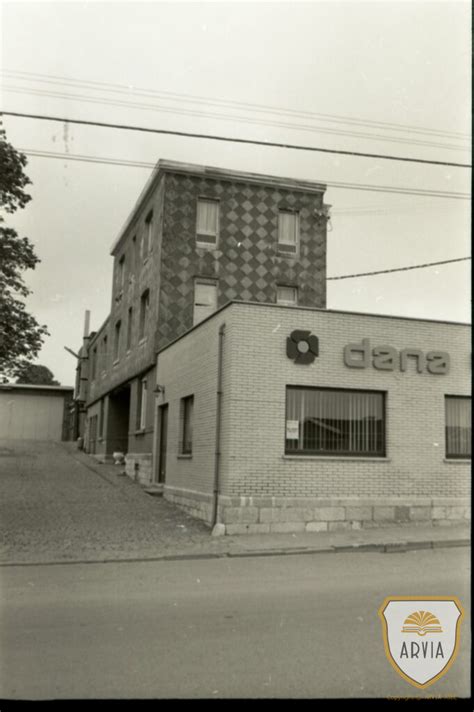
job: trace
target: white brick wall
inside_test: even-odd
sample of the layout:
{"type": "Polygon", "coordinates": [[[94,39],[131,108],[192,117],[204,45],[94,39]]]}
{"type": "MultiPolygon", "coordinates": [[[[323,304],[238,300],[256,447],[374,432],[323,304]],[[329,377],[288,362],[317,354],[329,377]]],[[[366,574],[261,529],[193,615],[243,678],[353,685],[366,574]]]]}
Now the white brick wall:
{"type": "MultiPolygon", "coordinates": [[[[158,358],[158,382],[166,386],[166,400],[170,405],[169,420],[167,482],[173,487],[211,493],[214,476],[218,333],[219,326],[225,322],[226,328],[223,368],[223,406],[221,450],[221,495],[229,497],[278,497],[277,508],[289,498],[363,498],[382,507],[387,498],[401,498],[402,503],[416,505],[420,498],[468,498],[470,490],[469,463],[445,460],[444,395],[470,395],[470,329],[463,325],[316,310],[233,303],[161,353],[158,358]],[[386,391],[386,459],[285,456],[285,401],[287,384],[386,391]],[[343,347],[350,342],[358,342],[369,337],[372,347],[388,344],[397,349],[410,348],[449,351],[451,358],[450,374],[417,373],[412,359],[406,372],[348,368],[343,361],[343,347]],[[286,337],[296,328],[310,331],[319,337],[320,355],[312,365],[297,365],[286,356],[286,337]],[[194,393],[194,420],[193,457],[187,460],[177,458],[179,410],[179,398],[194,393]]],[[[412,509],[409,520],[428,516],[424,511],[412,509]]]]}

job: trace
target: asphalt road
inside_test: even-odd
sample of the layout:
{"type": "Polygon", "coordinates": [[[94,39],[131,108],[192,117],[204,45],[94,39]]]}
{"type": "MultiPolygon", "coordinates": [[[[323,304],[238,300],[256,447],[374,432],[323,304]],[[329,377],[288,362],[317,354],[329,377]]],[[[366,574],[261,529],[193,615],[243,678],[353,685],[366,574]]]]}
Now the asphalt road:
{"type": "Polygon", "coordinates": [[[1,599],[0,636],[0,697],[5,699],[110,698],[233,698],[409,697],[470,696],[469,615],[462,625],[459,657],[445,676],[426,690],[418,690],[398,676],[385,657],[377,610],[387,595],[456,595],[469,610],[469,551],[466,547],[394,554],[358,553],[183,561],[12,567],[0,568],[1,599]]]}

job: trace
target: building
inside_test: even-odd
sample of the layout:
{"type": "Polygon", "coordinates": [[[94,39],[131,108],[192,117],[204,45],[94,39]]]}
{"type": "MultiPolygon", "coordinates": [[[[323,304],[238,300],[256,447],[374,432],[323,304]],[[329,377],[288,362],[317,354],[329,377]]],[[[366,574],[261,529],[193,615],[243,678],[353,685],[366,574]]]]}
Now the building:
{"type": "Polygon", "coordinates": [[[326,304],[326,231],[328,208],[323,201],[325,188],[322,184],[164,161],[160,161],[112,248],[114,275],[110,314],[104,323],[88,341],[88,365],[86,449],[100,459],[109,459],[117,450],[126,454],[126,472],[141,482],[151,481],[155,415],[156,352],[231,300],[282,303],[324,308],[326,304]]]}
{"type": "Polygon", "coordinates": [[[83,341],[80,377],[87,411],[85,449],[104,461],[118,451],[126,454],[126,473],[212,526],[219,522],[229,534],[248,532],[325,531],[418,522],[446,525],[470,517],[470,328],[465,324],[326,310],[326,232],[328,213],[323,184],[160,161],[112,248],[114,275],[110,314],[102,326],[83,341]]]}
{"type": "Polygon", "coordinates": [[[0,439],[43,440],[68,440],[70,429],[69,416],[73,393],[73,387],[9,383],[0,385],[0,439]]]}
{"type": "Polygon", "coordinates": [[[157,361],[156,438],[153,480],[162,487],[166,498],[210,524],[223,523],[228,534],[251,532],[326,531],[413,522],[446,525],[470,517],[470,470],[471,442],[470,390],[471,353],[470,326],[463,324],[267,304],[232,302],[158,352],[157,361]]]}

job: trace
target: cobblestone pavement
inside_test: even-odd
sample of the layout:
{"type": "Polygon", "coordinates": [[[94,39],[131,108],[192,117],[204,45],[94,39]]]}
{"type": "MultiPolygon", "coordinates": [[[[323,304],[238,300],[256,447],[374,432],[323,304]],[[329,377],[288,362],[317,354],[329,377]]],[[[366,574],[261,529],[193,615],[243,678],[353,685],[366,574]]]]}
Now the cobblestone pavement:
{"type": "Polygon", "coordinates": [[[151,496],[126,476],[119,476],[120,466],[100,465],[69,443],[0,440],[0,563],[79,559],[84,560],[99,559],[161,556],[170,551],[198,550],[204,545],[208,551],[219,544],[205,524],[190,517],[160,497],[151,496]]]}
{"type": "Polygon", "coordinates": [[[470,541],[470,524],[453,522],[451,527],[431,527],[420,521],[417,526],[393,526],[386,528],[320,533],[314,532],[213,537],[205,523],[192,518],[160,497],[151,496],[126,476],[120,476],[121,467],[99,464],[91,457],[77,450],[75,444],[31,441],[0,441],[0,565],[137,559],[205,557],[216,555],[246,556],[306,552],[360,551],[362,546],[386,551],[468,545],[470,541]]]}

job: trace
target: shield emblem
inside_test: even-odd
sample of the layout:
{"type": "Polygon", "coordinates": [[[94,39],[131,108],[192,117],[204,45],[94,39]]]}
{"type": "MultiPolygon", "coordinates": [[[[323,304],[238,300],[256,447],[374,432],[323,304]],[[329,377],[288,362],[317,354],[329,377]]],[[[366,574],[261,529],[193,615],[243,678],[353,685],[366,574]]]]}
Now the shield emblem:
{"type": "Polygon", "coordinates": [[[459,647],[460,625],[464,612],[458,598],[438,596],[412,597],[395,596],[386,598],[379,610],[382,628],[385,651],[388,659],[394,668],[403,678],[414,686],[422,689],[432,684],[446,673],[455,660],[459,647]]]}

